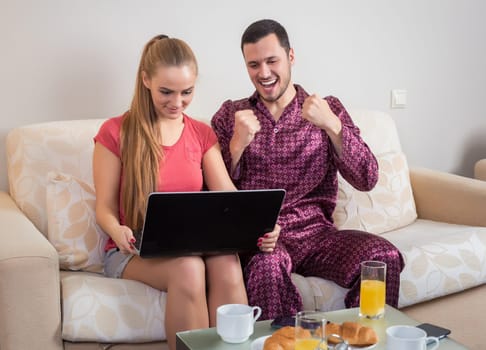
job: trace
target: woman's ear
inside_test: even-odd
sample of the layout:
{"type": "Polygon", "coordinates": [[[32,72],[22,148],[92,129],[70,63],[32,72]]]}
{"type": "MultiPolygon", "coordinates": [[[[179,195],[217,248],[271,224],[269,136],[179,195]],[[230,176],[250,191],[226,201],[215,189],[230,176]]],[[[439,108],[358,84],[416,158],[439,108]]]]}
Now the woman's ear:
{"type": "Polygon", "coordinates": [[[150,79],[146,73],[145,71],[140,72],[142,73],[142,80],[145,87],[150,90],[150,79]]]}

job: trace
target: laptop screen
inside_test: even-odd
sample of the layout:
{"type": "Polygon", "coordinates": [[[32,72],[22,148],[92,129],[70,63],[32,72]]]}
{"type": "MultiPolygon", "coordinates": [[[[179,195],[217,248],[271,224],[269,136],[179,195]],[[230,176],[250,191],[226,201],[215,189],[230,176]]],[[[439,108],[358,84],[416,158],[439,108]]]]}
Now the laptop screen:
{"type": "Polygon", "coordinates": [[[257,251],[257,239],[267,232],[272,231],[277,221],[281,206],[286,192],[281,189],[266,190],[179,192],[154,192],[149,195],[145,220],[141,238],[140,253],[141,257],[217,254],[236,252],[257,251]]]}

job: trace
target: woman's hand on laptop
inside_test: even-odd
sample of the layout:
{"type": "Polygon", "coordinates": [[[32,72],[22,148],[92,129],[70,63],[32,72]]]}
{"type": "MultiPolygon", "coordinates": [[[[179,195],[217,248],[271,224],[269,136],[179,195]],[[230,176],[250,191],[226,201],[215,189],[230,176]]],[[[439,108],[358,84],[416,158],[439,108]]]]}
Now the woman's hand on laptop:
{"type": "Polygon", "coordinates": [[[120,251],[125,254],[136,254],[137,252],[134,246],[135,238],[132,231],[129,227],[124,225],[120,225],[112,237],[120,251]]]}
{"type": "Polygon", "coordinates": [[[277,224],[276,224],[273,231],[266,233],[261,237],[259,239],[257,244],[259,248],[262,252],[269,252],[267,253],[273,252],[274,249],[280,233],[281,227],[277,224]]]}

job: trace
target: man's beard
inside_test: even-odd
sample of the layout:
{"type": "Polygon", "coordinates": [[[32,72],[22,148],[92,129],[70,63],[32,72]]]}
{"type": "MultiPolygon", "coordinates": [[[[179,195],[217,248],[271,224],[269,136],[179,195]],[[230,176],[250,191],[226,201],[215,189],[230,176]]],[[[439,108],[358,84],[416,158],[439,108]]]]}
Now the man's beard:
{"type": "MultiPolygon", "coordinates": [[[[266,102],[272,103],[277,101],[284,95],[288,88],[290,83],[290,71],[288,77],[288,78],[284,85],[286,85],[282,88],[281,88],[276,97],[271,97],[267,98],[261,94],[260,95],[261,98],[266,102]]],[[[278,79],[279,82],[281,82],[280,77],[278,79]]]]}

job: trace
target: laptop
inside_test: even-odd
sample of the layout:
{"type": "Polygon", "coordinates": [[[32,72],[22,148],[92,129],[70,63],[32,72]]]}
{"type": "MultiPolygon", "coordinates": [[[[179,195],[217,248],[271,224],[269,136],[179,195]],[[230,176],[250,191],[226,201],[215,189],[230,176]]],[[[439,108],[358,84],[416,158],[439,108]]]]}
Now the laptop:
{"type": "Polygon", "coordinates": [[[141,257],[179,256],[186,255],[207,255],[240,252],[254,252],[258,250],[257,241],[264,233],[272,231],[276,223],[286,191],[282,189],[259,190],[181,192],[154,192],[149,194],[144,224],[140,239],[139,252],[141,257]]]}

